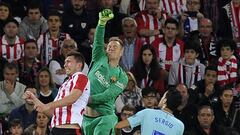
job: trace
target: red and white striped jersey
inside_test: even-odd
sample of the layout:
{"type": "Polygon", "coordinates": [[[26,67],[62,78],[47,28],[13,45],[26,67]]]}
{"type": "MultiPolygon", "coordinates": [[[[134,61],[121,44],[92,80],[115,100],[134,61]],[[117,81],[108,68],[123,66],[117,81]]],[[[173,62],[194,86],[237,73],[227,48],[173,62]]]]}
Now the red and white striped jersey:
{"type": "Polygon", "coordinates": [[[51,123],[51,127],[54,127],[59,125],[68,124],[78,124],[81,128],[83,117],[83,113],[85,109],[88,102],[88,99],[90,95],[90,82],[87,77],[87,76],[82,73],[83,72],[77,72],[70,76],[69,79],[64,82],[59,89],[58,93],[54,101],[60,100],[69,95],[72,90],[80,90],[82,91],[82,95],[78,98],[76,102],[71,105],[66,106],[57,108],[54,111],[51,123]]]}
{"type": "MultiPolygon", "coordinates": [[[[136,15],[135,19],[138,25],[137,28],[139,32],[141,29],[158,30],[162,28],[161,23],[158,19],[158,18],[152,15],[148,14],[148,12],[146,11],[142,11],[140,12],[136,15]]],[[[154,35],[156,36],[145,37],[141,37],[143,41],[144,42],[148,44],[151,44],[155,39],[160,37],[162,35],[154,35]]]]}
{"type": "Polygon", "coordinates": [[[0,56],[1,56],[7,59],[9,63],[10,62],[16,61],[20,59],[21,59],[22,55],[23,57],[24,49],[24,41],[17,36],[16,37],[15,43],[13,44],[9,44],[6,39],[6,37],[4,34],[0,40],[0,56]]]}
{"type": "Polygon", "coordinates": [[[174,63],[172,62],[177,62],[183,57],[184,51],[184,42],[182,40],[176,39],[172,47],[168,47],[164,38],[159,38],[161,39],[156,39],[152,44],[156,51],[158,59],[159,59],[161,67],[166,70],[169,71],[171,66],[174,63]]]}
{"type": "Polygon", "coordinates": [[[60,33],[58,37],[58,38],[55,39],[51,38],[50,33],[48,32],[45,33],[40,35],[40,36],[37,41],[39,53],[41,57],[41,61],[44,65],[48,64],[51,59],[59,56],[60,54],[60,50],[62,42],[66,39],[70,39],[70,35],[66,33],[60,33]]]}
{"type": "Polygon", "coordinates": [[[172,17],[176,19],[177,19],[178,16],[182,14],[182,12],[186,11],[187,10],[186,7],[186,1],[184,0],[161,0],[160,3],[160,7],[163,13],[163,15],[165,14],[167,16],[172,17]]]}
{"type": "MultiPolygon", "coordinates": [[[[178,16],[183,12],[187,10],[186,5],[186,0],[160,0],[159,6],[161,9],[163,15],[166,20],[166,17],[172,17],[176,19],[177,19],[178,16]]],[[[140,0],[139,5],[140,11],[145,10],[145,8],[146,0],[140,0]]]]}

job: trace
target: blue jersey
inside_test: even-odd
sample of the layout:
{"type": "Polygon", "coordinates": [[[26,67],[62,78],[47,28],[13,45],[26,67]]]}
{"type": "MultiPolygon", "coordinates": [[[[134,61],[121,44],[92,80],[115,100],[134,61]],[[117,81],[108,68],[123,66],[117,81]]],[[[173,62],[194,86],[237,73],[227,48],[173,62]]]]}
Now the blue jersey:
{"type": "Polygon", "coordinates": [[[182,135],[184,131],[184,125],[181,121],[176,118],[171,114],[167,112],[160,110],[150,109],[146,109],[139,112],[135,115],[131,117],[128,118],[131,128],[133,128],[139,125],[141,125],[141,134],[144,135],[182,135]]]}

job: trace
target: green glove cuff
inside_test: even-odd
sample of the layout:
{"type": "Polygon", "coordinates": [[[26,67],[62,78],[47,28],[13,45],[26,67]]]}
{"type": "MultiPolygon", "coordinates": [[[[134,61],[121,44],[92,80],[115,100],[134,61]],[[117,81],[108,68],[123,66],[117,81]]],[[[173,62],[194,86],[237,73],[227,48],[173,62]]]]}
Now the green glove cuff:
{"type": "Polygon", "coordinates": [[[101,26],[105,26],[107,22],[108,21],[100,20],[99,19],[98,24],[101,26]]]}

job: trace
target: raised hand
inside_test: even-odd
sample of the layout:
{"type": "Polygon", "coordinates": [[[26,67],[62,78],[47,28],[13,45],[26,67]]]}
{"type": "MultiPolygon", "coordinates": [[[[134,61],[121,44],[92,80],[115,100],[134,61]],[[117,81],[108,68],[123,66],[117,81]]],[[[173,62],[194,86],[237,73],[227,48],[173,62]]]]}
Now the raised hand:
{"type": "Polygon", "coordinates": [[[34,94],[32,92],[28,91],[27,91],[23,94],[22,98],[27,101],[30,102],[34,103],[34,100],[37,100],[34,98],[36,98],[34,94]]]}
{"type": "Polygon", "coordinates": [[[27,91],[23,94],[23,97],[22,98],[26,100],[28,102],[32,102],[34,104],[34,108],[39,112],[44,112],[45,110],[46,109],[47,109],[45,104],[43,104],[32,92],[28,91],[27,91]]]}
{"type": "Polygon", "coordinates": [[[205,89],[205,93],[204,93],[207,97],[212,94],[214,93],[214,85],[212,84],[208,84],[205,89]]]}
{"type": "Polygon", "coordinates": [[[5,87],[6,91],[10,96],[14,91],[14,82],[10,81],[11,80],[6,80],[5,83],[5,87]]]}
{"type": "Polygon", "coordinates": [[[103,26],[105,26],[107,22],[108,21],[114,17],[114,16],[113,12],[109,9],[105,9],[99,13],[99,22],[98,23],[103,26]]]}

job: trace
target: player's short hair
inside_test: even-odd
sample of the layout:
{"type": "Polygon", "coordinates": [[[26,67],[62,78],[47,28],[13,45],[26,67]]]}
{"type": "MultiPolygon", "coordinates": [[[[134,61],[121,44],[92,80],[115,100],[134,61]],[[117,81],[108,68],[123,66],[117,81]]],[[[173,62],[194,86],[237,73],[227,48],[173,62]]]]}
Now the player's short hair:
{"type": "Polygon", "coordinates": [[[84,66],[85,60],[84,55],[83,57],[82,53],[74,51],[70,53],[66,56],[68,57],[71,56],[73,56],[77,62],[82,63],[83,63],[83,67],[84,66]]]}
{"type": "Polygon", "coordinates": [[[120,42],[119,43],[123,48],[124,46],[123,41],[118,37],[111,37],[109,40],[109,42],[114,41],[120,42]]]}
{"type": "Polygon", "coordinates": [[[175,111],[177,108],[182,102],[182,97],[179,91],[175,88],[170,88],[172,89],[169,89],[166,95],[166,99],[167,99],[166,103],[168,108],[172,111],[175,111]]]}

